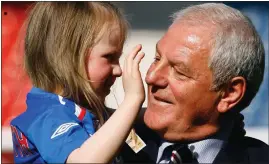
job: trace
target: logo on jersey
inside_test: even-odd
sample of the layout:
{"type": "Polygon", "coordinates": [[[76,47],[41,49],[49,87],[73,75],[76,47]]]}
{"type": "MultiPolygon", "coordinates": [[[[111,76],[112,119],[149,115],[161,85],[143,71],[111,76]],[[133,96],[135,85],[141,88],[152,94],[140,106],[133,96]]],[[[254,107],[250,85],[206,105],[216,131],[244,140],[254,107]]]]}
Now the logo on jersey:
{"type": "Polygon", "coordinates": [[[52,139],[58,136],[67,132],[70,128],[74,126],[79,125],[78,123],[65,123],[61,125],[60,125],[56,130],[51,137],[51,139],[52,139]]]}

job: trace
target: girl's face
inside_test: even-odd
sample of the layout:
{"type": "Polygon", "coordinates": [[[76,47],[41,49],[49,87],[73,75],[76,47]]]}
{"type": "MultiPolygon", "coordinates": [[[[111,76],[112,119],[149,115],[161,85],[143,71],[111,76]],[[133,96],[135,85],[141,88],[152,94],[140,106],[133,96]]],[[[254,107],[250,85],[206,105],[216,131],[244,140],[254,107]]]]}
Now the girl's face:
{"type": "Polygon", "coordinates": [[[119,46],[120,34],[119,30],[117,28],[113,28],[110,32],[106,32],[102,37],[100,41],[93,47],[89,53],[86,63],[88,77],[90,81],[91,85],[93,89],[100,98],[104,100],[106,96],[110,93],[110,89],[111,87],[114,83],[117,77],[119,77],[122,75],[122,71],[120,66],[119,63],[119,59],[122,53],[122,46],[123,45],[119,46]]]}

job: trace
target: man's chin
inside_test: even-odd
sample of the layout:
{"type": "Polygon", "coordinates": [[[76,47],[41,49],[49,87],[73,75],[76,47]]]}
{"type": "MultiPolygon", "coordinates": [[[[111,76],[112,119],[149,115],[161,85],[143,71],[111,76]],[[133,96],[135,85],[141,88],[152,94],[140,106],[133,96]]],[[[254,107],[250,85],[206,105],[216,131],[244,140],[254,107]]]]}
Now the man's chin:
{"type": "Polygon", "coordinates": [[[147,127],[155,132],[159,135],[159,137],[169,142],[188,142],[188,139],[184,138],[184,134],[183,133],[183,138],[180,133],[176,133],[172,131],[170,131],[168,126],[164,124],[163,124],[157,120],[155,120],[151,118],[148,118],[145,114],[144,116],[144,121],[147,127]]]}
{"type": "Polygon", "coordinates": [[[182,138],[182,131],[174,129],[172,128],[174,127],[171,123],[169,119],[166,119],[157,114],[153,111],[147,110],[146,111],[144,115],[144,121],[146,126],[150,129],[157,133],[162,139],[172,142],[179,141],[185,142],[184,133],[182,138]]]}
{"type": "Polygon", "coordinates": [[[149,118],[145,115],[144,117],[144,121],[147,127],[152,130],[156,133],[157,133],[159,137],[167,141],[174,142],[172,141],[177,141],[177,138],[174,138],[174,136],[171,136],[168,131],[168,127],[162,124],[157,120],[156,120],[149,118]]]}
{"type": "Polygon", "coordinates": [[[191,127],[189,125],[185,124],[180,126],[181,125],[176,126],[171,124],[172,123],[167,120],[165,120],[150,112],[146,111],[144,117],[144,121],[147,127],[155,132],[163,139],[170,142],[177,142],[188,143],[197,141],[209,136],[212,134],[216,133],[217,128],[213,127],[210,127],[206,126],[201,128],[191,127]]]}
{"type": "Polygon", "coordinates": [[[161,119],[158,118],[160,117],[151,112],[147,110],[146,109],[144,116],[144,121],[146,126],[156,132],[161,134],[162,133],[165,131],[163,130],[167,128],[166,127],[162,122],[161,119]]]}

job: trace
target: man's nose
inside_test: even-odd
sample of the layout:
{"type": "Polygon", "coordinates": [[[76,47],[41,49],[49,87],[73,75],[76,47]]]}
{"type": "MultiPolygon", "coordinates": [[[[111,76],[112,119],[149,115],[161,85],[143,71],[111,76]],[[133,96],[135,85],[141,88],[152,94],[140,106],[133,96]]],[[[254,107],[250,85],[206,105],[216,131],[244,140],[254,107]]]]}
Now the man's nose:
{"type": "Polygon", "coordinates": [[[159,87],[164,88],[166,87],[168,83],[167,79],[169,72],[168,73],[169,69],[168,66],[163,65],[159,64],[161,65],[155,66],[152,65],[149,69],[147,73],[146,78],[145,80],[148,85],[158,86],[159,87]]]}

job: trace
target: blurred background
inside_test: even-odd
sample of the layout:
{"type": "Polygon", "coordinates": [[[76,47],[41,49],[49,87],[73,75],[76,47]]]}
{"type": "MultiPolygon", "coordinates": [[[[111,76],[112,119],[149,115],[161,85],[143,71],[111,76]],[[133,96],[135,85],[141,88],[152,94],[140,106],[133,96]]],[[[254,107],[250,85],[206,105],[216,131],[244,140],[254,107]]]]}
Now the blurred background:
{"type": "MultiPolygon", "coordinates": [[[[9,125],[10,121],[19,114],[26,110],[25,100],[27,92],[31,89],[31,84],[22,69],[23,45],[23,39],[24,31],[23,24],[30,7],[34,2],[1,2],[1,15],[2,23],[1,25],[2,31],[1,35],[2,39],[2,71],[1,75],[2,79],[2,97],[1,101],[2,109],[1,125],[2,129],[2,154],[2,163],[9,163],[13,162],[11,133],[9,125]]],[[[165,32],[168,27],[171,23],[170,15],[175,11],[193,4],[199,4],[202,2],[132,2],[114,2],[124,10],[125,14],[130,22],[131,28],[124,48],[124,52],[129,52],[133,46],[139,43],[143,45],[143,50],[146,54],[140,66],[143,78],[145,78],[146,72],[153,60],[155,52],[155,45],[165,32]]],[[[252,20],[263,41],[266,54],[265,71],[264,80],[258,93],[249,107],[243,111],[245,118],[245,127],[247,131],[247,135],[261,140],[268,144],[268,68],[268,38],[269,2],[223,2],[226,4],[240,10],[252,20]]],[[[123,100],[124,93],[122,87],[121,78],[118,78],[112,89],[111,94],[107,97],[106,102],[108,107],[117,108],[118,104],[123,100]]],[[[147,101],[142,106],[147,107],[147,101]]],[[[123,56],[120,61],[123,65],[123,56]]]]}

